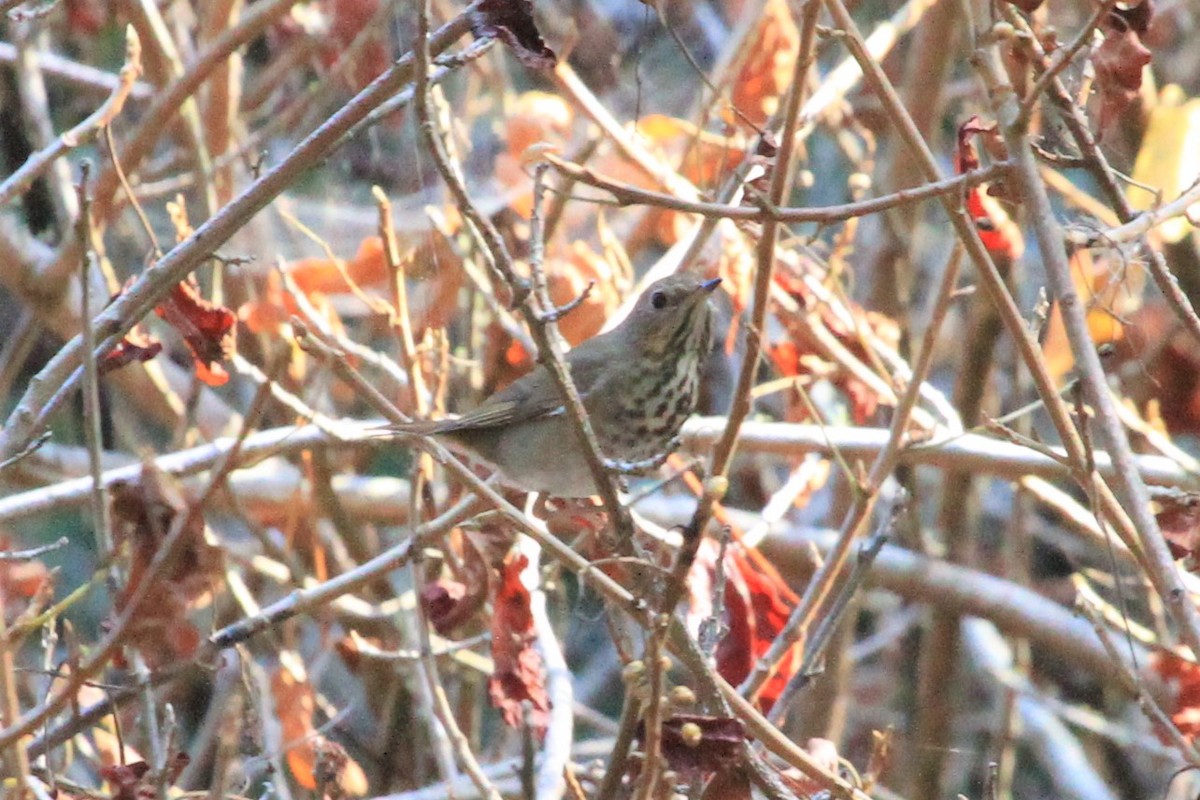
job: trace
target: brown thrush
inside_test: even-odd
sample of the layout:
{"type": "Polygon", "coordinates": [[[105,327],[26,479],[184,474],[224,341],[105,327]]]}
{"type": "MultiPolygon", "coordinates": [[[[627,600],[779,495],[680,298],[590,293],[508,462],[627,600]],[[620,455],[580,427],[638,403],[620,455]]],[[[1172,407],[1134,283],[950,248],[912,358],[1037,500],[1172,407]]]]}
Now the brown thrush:
{"type": "MultiPolygon", "coordinates": [[[[628,317],[617,328],[584,341],[564,357],[606,461],[631,472],[655,462],[672,449],[684,420],[694,412],[699,398],[699,376],[712,344],[712,309],[707,299],[721,279],[702,281],[693,275],[679,274],[656,281],[641,295],[628,317]]],[[[598,492],[560,391],[545,367],[540,365],[460,418],[396,425],[391,430],[437,436],[458,445],[497,469],[508,481],[525,489],[562,497],[587,497],[598,492]]]]}

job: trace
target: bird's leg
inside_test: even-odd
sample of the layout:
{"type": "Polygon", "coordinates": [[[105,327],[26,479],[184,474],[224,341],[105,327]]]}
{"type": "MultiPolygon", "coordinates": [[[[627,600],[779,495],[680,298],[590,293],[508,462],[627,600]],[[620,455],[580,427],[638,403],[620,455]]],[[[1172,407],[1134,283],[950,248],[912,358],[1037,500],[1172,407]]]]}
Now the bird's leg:
{"type": "Polygon", "coordinates": [[[627,461],[619,459],[611,459],[605,458],[603,462],[605,467],[624,475],[631,474],[640,474],[661,467],[667,460],[672,452],[680,446],[682,439],[678,436],[673,436],[662,453],[641,461],[627,461]]]}

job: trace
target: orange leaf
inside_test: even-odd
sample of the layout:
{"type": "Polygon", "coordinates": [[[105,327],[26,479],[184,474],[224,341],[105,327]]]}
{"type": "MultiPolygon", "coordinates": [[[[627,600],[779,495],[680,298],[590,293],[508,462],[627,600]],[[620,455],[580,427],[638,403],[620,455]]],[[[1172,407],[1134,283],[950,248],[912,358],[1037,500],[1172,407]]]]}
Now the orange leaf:
{"type": "MultiPolygon", "coordinates": [[[[755,125],[762,125],[778,110],[779,99],[790,83],[799,48],[799,32],[794,22],[787,0],[767,0],[750,52],[732,84],[731,104],[755,125]]],[[[733,115],[726,115],[727,122],[735,122],[733,115]]]]}
{"type": "Polygon", "coordinates": [[[494,706],[501,709],[505,722],[512,727],[521,728],[524,718],[522,703],[528,700],[532,705],[531,723],[539,739],[543,736],[549,721],[550,701],[545,689],[541,658],[533,648],[533,624],[529,592],[521,581],[520,574],[528,562],[524,555],[516,554],[506,558],[501,568],[500,583],[493,601],[492,640],[493,673],[489,680],[489,693],[494,706]]]}
{"type": "Polygon", "coordinates": [[[211,386],[218,386],[228,381],[228,375],[218,363],[231,357],[235,348],[236,326],[236,316],[228,308],[217,306],[200,296],[198,286],[193,277],[176,284],[168,298],[155,308],[155,312],[182,335],[193,355],[199,377],[211,386]]]}

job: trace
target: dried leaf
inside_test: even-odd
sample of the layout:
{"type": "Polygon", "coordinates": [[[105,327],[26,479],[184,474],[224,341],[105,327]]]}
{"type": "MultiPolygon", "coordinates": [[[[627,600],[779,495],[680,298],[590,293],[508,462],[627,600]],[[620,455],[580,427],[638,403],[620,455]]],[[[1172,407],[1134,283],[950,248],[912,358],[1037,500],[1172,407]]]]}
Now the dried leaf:
{"type": "MultiPolygon", "coordinates": [[[[760,569],[738,544],[726,549],[725,570],[724,620],[726,632],[717,645],[715,656],[718,674],[736,686],[747,677],[758,660],[769,648],[790,615],[794,596],[778,575],[769,569],[760,569]]],[[[712,595],[715,572],[716,546],[703,546],[688,577],[689,593],[688,622],[694,628],[712,613],[712,595]]],[[[798,643],[785,654],[775,674],[760,691],[758,702],[764,711],[771,707],[800,663],[802,648],[798,643]]]]}
{"type": "MultiPolygon", "coordinates": [[[[155,667],[192,656],[200,644],[200,634],[187,618],[188,611],[219,586],[223,576],[221,550],[205,541],[203,515],[191,514],[175,548],[174,557],[167,569],[157,576],[127,633],[127,642],[139,648],[150,666],[155,667]]],[[[116,613],[121,613],[146,576],[160,548],[181,515],[187,515],[188,506],[172,478],[159,471],[152,461],[146,461],[136,482],[114,484],[111,499],[114,540],[118,548],[129,548],[130,565],[128,582],[116,599],[116,613]]]]}
{"type": "Polygon", "coordinates": [[[229,359],[235,350],[236,316],[227,308],[214,304],[200,296],[198,286],[193,278],[189,278],[173,287],[170,296],[155,308],[157,314],[180,332],[192,353],[196,364],[197,375],[210,386],[219,386],[227,382],[229,377],[220,362],[229,359]]]}
{"type": "Polygon", "coordinates": [[[506,44],[521,63],[532,69],[552,69],[556,63],[556,56],[543,40],[533,18],[533,6],[531,0],[482,0],[471,14],[472,32],[477,38],[490,37],[498,38],[506,44]]]}
{"type": "Polygon", "coordinates": [[[532,726],[539,739],[543,736],[549,721],[550,703],[544,684],[544,672],[540,656],[533,647],[534,633],[529,593],[519,577],[528,562],[524,555],[516,554],[506,558],[501,569],[499,586],[493,599],[492,640],[493,673],[489,680],[489,693],[494,706],[501,709],[505,722],[512,727],[521,728],[523,720],[522,702],[529,701],[532,707],[532,726]]]}
{"type": "Polygon", "coordinates": [[[420,598],[430,623],[440,635],[447,636],[473,617],[482,609],[488,596],[491,583],[491,571],[482,554],[469,535],[463,535],[462,540],[462,551],[463,573],[460,580],[444,577],[425,585],[420,598]]]}
{"type": "Polygon", "coordinates": [[[293,653],[289,653],[272,677],[271,689],[284,743],[287,747],[286,760],[290,771],[299,785],[308,790],[317,788],[316,765],[316,753],[314,747],[315,730],[313,719],[316,703],[312,687],[302,669],[289,666],[293,653]]]}
{"type": "Polygon", "coordinates": [[[1141,87],[1144,67],[1150,63],[1152,54],[1143,44],[1138,29],[1145,31],[1152,11],[1151,3],[1147,1],[1138,6],[1138,13],[1128,12],[1124,15],[1110,14],[1106,22],[1104,40],[1097,49],[1093,59],[1096,76],[1095,84],[1101,103],[1099,125],[1101,131],[1106,130],[1138,97],[1141,87]],[[1140,27],[1136,27],[1125,20],[1127,16],[1140,27]]]}
{"type": "Polygon", "coordinates": [[[1188,492],[1176,490],[1161,490],[1154,493],[1153,498],[1156,519],[1172,554],[1175,559],[1188,559],[1190,569],[1194,571],[1200,563],[1197,558],[1200,554],[1200,493],[1188,492]]]}
{"type": "Polygon", "coordinates": [[[163,347],[162,343],[135,327],[111,350],[107,353],[99,363],[99,374],[103,375],[135,362],[143,363],[152,360],[161,352],[163,347]]]}
{"type": "Polygon", "coordinates": [[[362,768],[345,750],[341,745],[322,736],[316,736],[313,745],[316,755],[315,774],[318,786],[322,788],[325,800],[343,800],[347,797],[358,797],[366,795],[369,790],[368,781],[362,768]]]}
{"type": "MultiPolygon", "coordinates": [[[[662,750],[670,769],[690,781],[698,780],[704,776],[724,772],[742,763],[746,738],[745,725],[737,718],[679,714],[663,721],[661,726],[662,750]]],[[[639,729],[639,735],[644,735],[644,730],[639,729]]]]}
{"type": "MultiPolygon", "coordinates": [[[[993,184],[984,184],[968,189],[966,195],[966,207],[978,229],[980,237],[989,252],[1010,261],[1020,258],[1024,250],[1024,238],[1018,226],[1000,202],[1001,191],[993,184]]],[[[986,148],[995,156],[1004,158],[1003,146],[995,125],[985,125],[978,116],[973,116],[959,127],[955,157],[956,172],[960,174],[980,167],[980,160],[974,142],[977,137],[982,137],[986,148]]]]}
{"type": "MultiPolygon", "coordinates": [[[[799,50],[799,32],[793,19],[789,4],[786,0],[768,0],[746,59],[732,84],[731,104],[755,126],[764,124],[778,109],[780,98],[790,84],[799,50]]],[[[726,121],[732,124],[739,121],[734,114],[726,114],[726,121]]]]}
{"type": "MultiPolygon", "coordinates": [[[[111,800],[144,800],[158,796],[158,789],[149,765],[142,760],[131,763],[100,767],[101,777],[111,785],[111,800]]],[[[175,781],[190,762],[190,758],[186,753],[180,752],[175,754],[167,768],[168,772],[167,781],[168,785],[175,781]]]]}
{"type": "Polygon", "coordinates": [[[1174,692],[1173,702],[1166,704],[1164,708],[1179,731],[1188,742],[1195,742],[1200,732],[1200,666],[1164,651],[1155,651],[1150,658],[1150,669],[1173,688],[1174,692]]]}

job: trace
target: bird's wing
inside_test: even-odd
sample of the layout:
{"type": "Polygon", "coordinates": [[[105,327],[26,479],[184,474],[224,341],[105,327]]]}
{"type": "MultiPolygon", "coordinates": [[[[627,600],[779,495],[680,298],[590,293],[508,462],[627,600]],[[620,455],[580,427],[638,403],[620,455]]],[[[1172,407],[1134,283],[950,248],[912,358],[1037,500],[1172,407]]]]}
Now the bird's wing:
{"type": "MultiPolygon", "coordinates": [[[[435,433],[447,433],[467,429],[491,428],[563,413],[565,410],[560,393],[547,369],[540,365],[531,372],[490,397],[475,409],[455,419],[438,422],[435,433]]],[[[609,360],[593,342],[602,337],[596,337],[581,344],[570,353],[570,373],[581,398],[585,399],[604,379],[604,364],[609,360]]]]}

